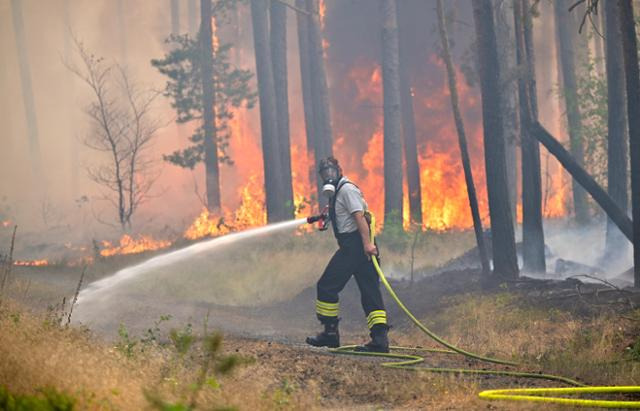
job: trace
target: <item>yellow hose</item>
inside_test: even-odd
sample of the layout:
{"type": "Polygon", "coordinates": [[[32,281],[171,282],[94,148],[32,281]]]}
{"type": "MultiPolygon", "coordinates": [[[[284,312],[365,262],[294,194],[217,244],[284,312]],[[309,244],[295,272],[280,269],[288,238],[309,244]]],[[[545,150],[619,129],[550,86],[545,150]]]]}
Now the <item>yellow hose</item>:
{"type": "MultiPolygon", "coordinates": [[[[416,367],[417,364],[424,362],[424,357],[414,354],[384,353],[361,352],[355,351],[355,345],[337,347],[331,351],[337,354],[345,354],[389,358],[397,361],[381,363],[383,367],[406,369],[407,370],[446,373],[485,375],[496,375],[542,379],[562,382],[574,386],[569,388],[530,388],[487,390],[479,393],[480,398],[491,400],[501,400],[526,401],[552,403],[570,406],[578,406],[612,408],[640,408],[640,401],[614,401],[556,397],[547,395],[580,394],[596,394],[600,393],[615,394],[640,393],[640,386],[612,386],[588,387],[574,380],[560,376],[525,372],[493,370],[483,370],[456,368],[438,368],[416,367]]],[[[430,330],[412,314],[399,298],[389,283],[380,267],[376,256],[372,256],[372,261],[381,281],[396,303],[418,328],[435,341],[450,350],[414,348],[393,346],[389,349],[413,352],[425,352],[451,354],[459,354],[482,361],[509,366],[517,366],[516,362],[483,356],[463,350],[444,340],[430,330]]],[[[371,213],[370,234],[373,243],[375,235],[375,217],[371,213]]]]}

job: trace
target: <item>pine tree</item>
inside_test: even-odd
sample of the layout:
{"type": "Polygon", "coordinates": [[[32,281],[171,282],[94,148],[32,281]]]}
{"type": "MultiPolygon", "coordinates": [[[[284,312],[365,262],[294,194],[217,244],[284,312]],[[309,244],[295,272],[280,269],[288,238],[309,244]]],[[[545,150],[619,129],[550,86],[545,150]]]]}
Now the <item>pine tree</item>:
{"type": "MultiPolygon", "coordinates": [[[[228,127],[228,122],[233,116],[232,108],[244,106],[251,108],[255,103],[256,95],[248,85],[253,75],[251,72],[233,67],[229,60],[230,43],[221,45],[214,49],[203,44],[201,38],[211,38],[209,34],[202,34],[202,28],[198,39],[191,38],[188,34],[169,37],[167,41],[171,50],[161,59],[153,59],[150,63],[168,78],[164,94],[172,100],[172,107],[177,111],[177,123],[188,123],[195,122],[201,124],[190,138],[191,144],[187,147],[164,156],[165,160],[178,166],[193,169],[198,163],[205,163],[207,178],[207,205],[212,212],[220,207],[219,183],[217,167],[218,162],[232,164],[232,160],[227,153],[231,133],[228,127]],[[203,49],[212,51],[206,54],[203,49]],[[211,84],[212,90],[206,90],[211,84]]],[[[216,2],[210,14],[223,21],[233,2],[216,2]]],[[[202,22],[211,21],[205,17],[202,22]]],[[[208,14],[206,9],[203,14],[208,14]]]]}

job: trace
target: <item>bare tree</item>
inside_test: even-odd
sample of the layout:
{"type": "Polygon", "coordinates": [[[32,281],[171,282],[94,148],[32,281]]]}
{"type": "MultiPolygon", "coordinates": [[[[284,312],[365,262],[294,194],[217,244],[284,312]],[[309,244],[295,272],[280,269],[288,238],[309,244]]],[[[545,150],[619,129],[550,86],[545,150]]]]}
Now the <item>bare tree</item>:
{"type": "Polygon", "coordinates": [[[505,149],[510,208],[515,227],[517,225],[518,167],[517,152],[520,130],[518,107],[518,93],[517,82],[514,75],[516,66],[515,37],[514,33],[515,29],[512,17],[513,3],[503,0],[492,0],[494,11],[494,20],[500,68],[501,103],[503,132],[505,140],[505,149]]]}
{"type": "Polygon", "coordinates": [[[407,180],[409,199],[410,221],[412,226],[421,229],[423,224],[422,211],[422,198],[420,180],[420,165],[418,159],[418,150],[416,140],[416,134],[413,95],[410,79],[407,54],[409,41],[406,19],[409,8],[404,6],[408,3],[398,2],[399,45],[400,67],[400,86],[403,142],[404,150],[404,156],[406,165],[405,169],[407,180]]]}
{"type": "Polygon", "coordinates": [[[31,77],[30,63],[28,57],[27,44],[22,9],[22,4],[20,0],[12,0],[11,4],[12,18],[13,24],[20,71],[20,76],[28,137],[33,175],[37,183],[40,190],[46,190],[46,183],[42,165],[42,158],[39,140],[38,124],[35,106],[31,77]]]}
{"type": "Polygon", "coordinates": [[[480,216],[479,209],[468,149],[465,129],[464,124],[459,106],[459,101],[456,75],[452,61],[442,0],[437,0],[438,28],[442,46],[442,52],[447,72],[449,90],[453,115],[458,137],[458,141],[464,173],[469,203],[473,221],[475,235],[482,266],[483,274],[488,277],[491,270],[484,239],[482,223],[480,216]]]}
{"type": "Polygon", "coordinates": [[[637,36],[635,25],[633,3],[629,0],[622,0],[618,2],[619,8],[619,14],[623,48],[623,55],[627,97],[627,119],[628,123],[631,167],[631,192],[633,224],[632,239],[634,251],[634,287],[640,287],[640,154],[640,117],[637,113],[640,109],[640,73],[638,53],[637,36]]]}
{"type": "MultiPolygon", "coordinates": [[[[554,6],[558,41],[558,53],[562,72],[563,88],[570,141],[570,148],[571,154],[581,168],[584,163],[584,155],[582,131],[582,119],[578,102],[574,46],[574,29],[573,20],[569,12],[569,8],[575,0],[558,0],[553,2],[554,6]]],[[[581,224],[587,223],[589,216],[585,192],[578,184],[572,184],[574,205],[576,221],[581,224]]]]}
{"type": "Polygon", "coordinates": [[[207,198],[207,206],[209,211],[216,213],[220,212],[221,208],[220,175],[218,152],[218,139],[215,121],[217,116],[216,109],[216,98],[213,81],[213,56],[214,50],[213,46],[212,9],[211,0],[201,0],[201,20],[199,40],[199,44],[201,51],[200,69],[202,89],[203,111],[204,151],[205,175],[207,198]]]}
{"type": "Polygon", "coordinates": [[[178,0],[170,0],[171,20],[171,32],[174,36],[180,34],[180,6],[178,0]]]}
{"type": "Polygon", "coordinates": [[[536,82],[532,25],[532,11],[528,0],[514,0],[514,24],[516,36],[516,49],[517,63],[521,70],[518,80],[518,87],[521,128],[522,196],[523,222],[523,269],[530,272],[546,272],[546,267],[544,249],[544,236],[542,211],[541,173],[539,143],[531,136],[532,130],[532,123],[538,119],[538,106],[536,94],[537,87],[536,82]]]}
{"type": "MultiPolygon", "coordinates": [[[[608,142],[607,146],[608,156],[607,189],[609,194],[623,211],[627,213],[628,193],[628,181],[627,170],[629,163],[626,136],[627,129],[625,112],[626,108],[624,67],[618,6],[617,2],[605,2],[603,6],[606,20],[606,63],[608,122],[608,142]]],[[[626,245],[620,232],[612,221],[608,218],[606,237],[606,255],[613,257],[626,245]]]]}
{"type": "Polygon", "coordinates": [[[384,226],[386,231],[390,228],[402,230],[403,206],[402,161],[402,124],[399,61],[399,44],[397,20],[397,5],[395,0],[385,0],[382,4],[382,66],[383,88],[384,122],[384,217],[384,226]]]}
{"type": "Polygon", "coordinates": [[[477,43],[482,103],[486,177],[491,222],[492,248],[494,267],[494,278],[517,278],[519,272],[516,253],[513,223],[509,202],[509,194],[506,167],[505,144],[502,125],[502,113],[500,109],[501,95],[501,90],[499,86],[500,70],[493,16],[493,8],[490,0],[472,0],[473,12],[477,43]]]}
{"type": "Polygon", "coordinates": [[[141,204],[149,198],[151,188],[159,175],[152,159],[146,154],[161,124],[152,117],[152,105],[160,93],[144,89],[133,83],[125,69],[118,65],[106,63],[104,59],[91,54],[77,39],[76,45],[81,64],[77,65],[66,61],[67,68],[86,84],[91,92],[92,99],[85,111],[90,120],[92,130],[85,139],[85,144],[88,148],[104,154],[105,163],[88,168],[89,177],[104,189],[104,199],[113,205],[117,213],[117,221],[124,232],[131,228],[133,215],[141,204]]]}
{"type": "Polygon", "coordinates": [[[198,27],[197,22],[198,18],[197,11],[197,0],[188,0],[188,31],[191,36],[197,34],[198,27]]]}
{"type": "Polygon", "coordinates": [[[264,175],[267,215],[267,219],[269,223],[286,220],[291,217],[291,207],[287,208],[284,200],[284,183],[282,179],[283,174],[281,170],[282,165],[280,154],[276,105],[276,98],[270,42],[270,37],[268,27],[269,20],[267,2],[260,0],[251,0],[251,13],[253,26],[254,48],[256,60],[256,69],[258,84],[262,142],[264,175]]]}
{"type": "MultiPolygon", "coordinates": [[[[318,183],[318,179],[315,165],[317,157],[315,154],[316,136],[314,124],[315,123],[312,93],[311,66],[311,50],[309,30],[310,20],[310,12],[305,13],[298,12],[296,20],[297,24],[300,69],[305,127],[306,141],[308,158],[313,158],[309,166],[309,182],[317,187],[317,196],[320,200],[321,187],[318,183]]],[[[302,11],[307,9],[307,0],[296,0],[295,6],[302,11]]]]}
{"type": "Polygon", "coordinates": [[[278,1],[272,1],[270,7],[270,33],[271,59],[273,68],[277,124],[277,134],[281,165],[280,169],[282,176],[284,200],[288,216],[293,218],[293,197],[291,161],[289,113],[287,57],[287,10],[286,5],[278,1]]]}
{"type": "MultiPolygon", "coordinates": [[[[310,78],[311,82],[311,99],[313,100],[312,107],[314,111],[313,117],[314,123],[314,138],[315,144],[314,149],[316,165],[319,164],[320,159],[333,155],[333,132],[331,120],[330,104],[324,53],[322,39],[322,25],[320,19],[320,5],[319,0],[307,0],[308,20],[310,78]]],[[[321,191],[322,183],[316,172],[316,178],[319,194],[321,191]]],[[[319,196],[319,202],[321,206],[325,205],[327,199],[323,196],[319,196]]]]}

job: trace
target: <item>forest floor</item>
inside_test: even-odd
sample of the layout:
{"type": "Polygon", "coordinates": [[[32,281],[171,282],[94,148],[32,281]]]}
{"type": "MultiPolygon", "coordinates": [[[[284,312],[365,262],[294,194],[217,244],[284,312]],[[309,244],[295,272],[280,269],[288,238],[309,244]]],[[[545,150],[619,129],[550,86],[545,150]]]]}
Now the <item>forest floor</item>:
{"type": "MultiPolygon", "coordinates": [[[[486,376],[463,376],[382,368],[378,359],[335,355],[324,349],[307,347],[303,338],[319,329],[313,317],[314,288],[298,285],[294,293],[261,304],[220,304],[168,296],[146,296],[140,289],[130,290],[100,309],[92,324],[67,324],[69,310],[60,306],[61,296],[72,296],[80,273],[59,267],[15,267],[13,280],[0,309],[0,401],[3,387],[15,395],[44,395],[49,387],[74,399],[79,409],[158,409],[170,404],[195,405],[199,410],[230,406],[240,409],[538,409],[534,404],[484,401],[476,397],[479,390],[495,388],[557,386],[562,384],[534,379],[486,376]],[[224,337],[220,350],[211,347],[210,330],[222,330],[224,337]],[[230,354],[236,366],[227,374],[223,363],[230,354]],[[218,368],[206,359],[218,361],[218,368]]],[[[640,309],[640,296],[634,292],[617,290],[603,284],[554,279],[506,281],[488,290],[482,284],[480,271],[464,264],[466,239],[446,256],[451,262],[428,268],[432,276],[417,270],[416,281],[392,281],[399,296],[421,321],[447,340],[470,351],[519,362],[517,370],[557,374],[592,385],[640,385],[640,309]]],[[[357,289],[351,281],[341,296],[342,344],[361,343],[368,340],[357,289]]],[[[436,344],[414,327],[385,292],[393,345],[437,348],[436,344]]],[[[458,355],[428,354],[424,366],[487,369],[508,369],[471,360],[458,355]]],[[[84,281],[97,279],[133,262],[125,259],[110,266],[96,266],[84,281]]],[[[299,250],[303,261],[310,256],[299,250]]],[[[424,252],[442,254],[441,249],[424,252]]]]}

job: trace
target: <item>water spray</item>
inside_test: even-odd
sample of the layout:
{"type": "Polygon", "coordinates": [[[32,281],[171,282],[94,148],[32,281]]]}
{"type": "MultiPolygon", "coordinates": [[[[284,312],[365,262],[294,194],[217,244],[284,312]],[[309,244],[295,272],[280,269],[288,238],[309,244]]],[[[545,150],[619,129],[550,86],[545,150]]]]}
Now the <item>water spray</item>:
{"type": "Polygon", "coordinates": [[[87,303],[94,303],[109,297],[115,288],[132,280],[145,273],[149,273],[156,269],[180,262],[212,250],[224,245],[227,245],[256,236],[263,235],[286,229],[290,229],[307,222],[307,218],[300,218],[233,233],[202,241],[183,248],[159,255],[134,266],[127,267],[106,278],[93,282],[80,292],[77,303],[80,308],[87,303]]]}

